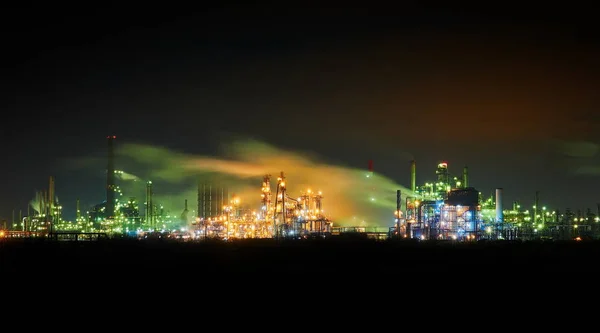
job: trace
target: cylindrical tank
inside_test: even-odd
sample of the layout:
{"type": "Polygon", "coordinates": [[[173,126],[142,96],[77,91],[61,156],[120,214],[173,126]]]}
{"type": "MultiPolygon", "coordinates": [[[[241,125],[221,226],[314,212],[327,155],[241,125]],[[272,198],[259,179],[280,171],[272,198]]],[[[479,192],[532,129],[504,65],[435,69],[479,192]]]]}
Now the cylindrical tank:
{"type": "Polygon", "coordinates": [[[504,219],[503,212],[503,196],[502,198],[503,193],[503,189],[501,188],[496,188],[496,222],[498,223],[502,223],[504,219]]]}

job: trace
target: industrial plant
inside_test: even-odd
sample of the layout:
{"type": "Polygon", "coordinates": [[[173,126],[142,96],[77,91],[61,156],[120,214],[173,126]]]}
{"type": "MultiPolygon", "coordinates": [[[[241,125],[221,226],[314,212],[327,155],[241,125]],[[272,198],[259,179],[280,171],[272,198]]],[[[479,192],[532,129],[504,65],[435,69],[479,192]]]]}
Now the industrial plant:
{"type": "MultiPolygon", "coordinates": [[[[600,203],[596,212],[551,209],[540,202],[540,194],[537,190],[530,203],[511,202],[509,210],[505,208],[503,188],[498,188],[487,197],[470,184],[468,166],[461,167],[458,175],[452,175],[447,161],[439,161],[430,181],[416,185],[417,163],[413,160],[406,168],[411,180],[407,190],[396,190],[396,210],[390,209],[389,219],[381,222],[386,228],[365,225],[349,226],[336,224],[336,216],[328,216],[327,201],[335,202],[336,198],[326,197],[327,193],[307,188],[298,189],[287,182],[285,171],[278,171],[276,175],[266,174],[260,179],[256,179],[256,196],[251,199],[236,195],[231,184],[216,180],[198,179],[196,206],[190,212],[187,199],[181,203],[181,210],[174,214],[165,210],[162,204],[155,200],[155,187],[151,180],[145,181],[145,197],[141,200],[124,194],[117,181],[118,175],[124,171],[117,170],[114,151],[116,136],[107,136],[107,151],[105,200],[83,211],[76,201],[76,216],[74,221],[65,220],[55,192],[55,179],[50,176],[47,190],[37,193],[36,197],[25,213],[13,214],[13,222],[1,229],[0,238],[40,237],[69,240],[83,240],[101,237],[129,237],[141,239],[170,238],[188,241],[213,239],[226,240],[256,238],[297,239],[340,237],[349,234],[360,235],[366,238],[410,240],[444,240],[462,242],[485,240],[572,240],[595,239],[600,238],[600,203]]],[[[369,177],[373,176],[373,162],[369,160],[369,177]]]]}

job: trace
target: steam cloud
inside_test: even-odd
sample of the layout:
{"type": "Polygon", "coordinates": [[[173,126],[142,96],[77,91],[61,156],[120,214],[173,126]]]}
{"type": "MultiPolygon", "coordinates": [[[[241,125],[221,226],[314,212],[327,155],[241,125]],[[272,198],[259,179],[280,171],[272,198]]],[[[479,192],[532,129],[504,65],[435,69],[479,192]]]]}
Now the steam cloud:
{"type": "Polygon", "coordinates": [[[599,145],[595,143],[582,141],[578,142],[568,142],[559,142],[557,145],[559,151],[565,155],[572,157],[592,157],[598,154],[599,149],[599,145]]]}
{"type": "Polygon", "coordinates": [[[116,178],[120,180],[127,181],[139,181],[140,179],[138,176],[128,173],[124,171],[118,171],[116,174],[116,178]]]}
{"type": "MultiPolygon", "coordinates": [[[[122,144],[117,151],[118,164],[129,164],[133,168],[144,171],[143,180],[152,180],[154,185],[154,202],[161,204],[174,215],[184,210],[183,203],[186,198],[191,204],[189,208],[191,212],[195,211],[198,180],[215,184],[226,184],[230,194],[235,193],[246,207],[258,209],[260,205],[260,191],[263,175],[272,174],[272,190],[275,191],[276,180],[281,170],[285,173],[288,195],[295,198],[308,189],[315,191],[322,191],[324,212],[338,225],[355,226],[361,225],[376,226],[391,226],[394,221],[393,213],[396,208],[396,190],[400,189],[404,198],[410,194],[408,190],[385,177],[376,173],[367,178],[367,170],[356,169],[320,163],[317,157],[280,149],[258,141],[237,141],[225,146],[223,157],[205,156],[193,156],[172,151],[166,148],[135,144],[122,144]],[[175,191],[171,188],[178,186],[188,188],[175,191]]],[[[145,181],[134,185],[120,184],[126,194],[134,192],[143,198],[142,185],[145,181]]],[[[129,179],[143,179],[135,175],[123,173],[129,179]]]]}
{"type": "Polygon", "coordinates": [[[35,213],[40,214],[43,210],[44,205],[45,207],[46,201],[42,192],[38,191],[37,190],[34,197],[29,203],[29,204],[31,208],[35,213]]]}
{"type": "MultiPolygon", "coordinates": [[[[44,193],[40,191],[36,191],[34,198],[29,202],[30,207],[33,209],[34,213],[40,214],[44,213],[45,208],[48,203],[51,199],[46,196],[47,193],[44,193]]],[[[54,196],[53,200],[54,204],[59,204],[58,196],[54,196]]]]}
{"type": "Polygon", "coordinates": [[[600,175],[600,166],[594,165],[585,165],[587,166],[583,166],[577,167],[574,171],[574,173],[580,175],[589,175],[596,176],[600,175]]]}
{"type": "Polygon", "coordinates": [[[560,153],[566,156],[568,159],[567,161],[570,173],[575,175],[592,176],[600,175],[600,166],[598,153],[600,152],[600,145],[594,142],[582,141],[561,141],[557,143],[557,147],[560,153]]]}

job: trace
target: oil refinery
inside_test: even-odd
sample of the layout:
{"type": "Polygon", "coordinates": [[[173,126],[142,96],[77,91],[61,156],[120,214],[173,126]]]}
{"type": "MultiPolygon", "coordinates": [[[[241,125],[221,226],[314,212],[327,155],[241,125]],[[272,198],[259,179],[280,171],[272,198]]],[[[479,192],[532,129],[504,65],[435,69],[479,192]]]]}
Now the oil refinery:
{"type": "MultiPolygon", "coordinates": [[[[145,182],[145,196],[142,201],[124,194],[116,180],[123,171],[116,170],[114,150],[116,136],[108,136],[105,200],[82,212],[78,199],[76,203],[76,217],[74,221],[65,220],[55,192],[55,179],[50,176],[47,190],[38,193],[24,216],[22,210],[17,217],[13,214],[12,225],[2,227],[0,237],[49,237],[65,239],[88,239],[99,237],[171,238],[185,240],[267,238],[324,238],[341,236],[347,234],[358,234],[367,238],[390,239],[472,241],[485,240],[570,240],[597,239],[600,235],[600,203],[594,212],[551,209],[540,202],[540,193],[536,191],[531,204],[512,202],[509,209],[505,209],[503,188],[498,188],[487,197],[470,184],[468,167],[464,166],[458,176],[451,174],[448,161],[438,163],[431,181],[418,186],[416,179],[417,168],[414,159],[406,169],[411,181],[406,191],[396,190],[396,210],[390,211],[389,220],[380,222],[386,227],[364,226],[343,226],[335,223],[336,216],[328,216],[327,200],[336,201],[319,190],[307,188],[298,189],[288,182],[284,171],[279,171],[275,177],[267,173],[256,181],[256,198],[243,198],[231,191],[231,185],[216,181],[198,180],[196,206],[190,213],[187,199],[181,203],[181,211],[174,214],[165,210],[164,206],[155,200],[155,186],[151,180],[145,182]]],[[[366,177],[373,177],[373,163],[369,160],[369,172],[366,177]]]]}

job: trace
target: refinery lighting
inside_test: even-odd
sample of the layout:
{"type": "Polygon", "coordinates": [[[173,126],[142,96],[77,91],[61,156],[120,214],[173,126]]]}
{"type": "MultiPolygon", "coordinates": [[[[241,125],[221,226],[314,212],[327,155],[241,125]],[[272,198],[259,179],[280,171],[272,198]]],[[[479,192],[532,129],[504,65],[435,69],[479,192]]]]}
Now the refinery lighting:
{"type": "MultiPolygon", "coordinates": [[[[356,226],[335,225],[335,216],[329,216],[325,206],[324,192],[310,187],[302,189],[287,181],[283,171],[272,181],[271,175],[264,175],[262,182],[257,181],[256,197],[246,198],[229,192],[228,187],[208,182],[197,184],[198,206],[190,211],[185,199],[183,212],[170,212],[154,198],[155,184],[150,180],[145,180],[146,194],[142,200],[126,195],[119,184],[118,180],[141,180],[122,170],[116,170],[113,149],[116,136],[107,136],[108,154],[106,189],[106,201],[83,211],[77,199],[76,220],[70,221],[63,219],[63,205],[59,203],[55,191],[55,179],[50,176],[47,190],[38,192],[31,204],[31,210],[24,217],[21,212],[10,225],[0,228],[0,237],[47,237],[62,234],[82,239],[87,235],[127,236],[141,238],[172,238],[182,240],[265,238],[295,238],[326,237],[347,232],[362,232],[378,239],[394,236],[400,239],[470,241],[485,239],[538,239],[543,238],[581,240],[600,233],[600,216],[591,211],[560,211],[544,205],[537,190],[532,203],[524,204],[513,202],[508,206],[504,201],[504,190],[498,187],[490,197],[470,186],[468,168],[463,166],[459,177],[452,175],[447,160],[436,164],[435,174],[419,186],[416,181],[416,161],[410,161],[410,190],[402,194],[398,191],[396,207],[380,228],[368,225],[363,217],[353,217],[356,226]]],[[[369,160],[368,181],[369,190],[361,199],[373,206],[385,205],[387,199],[374,189],[377,183],[373,168],[373,162],[369,160]]]]}

